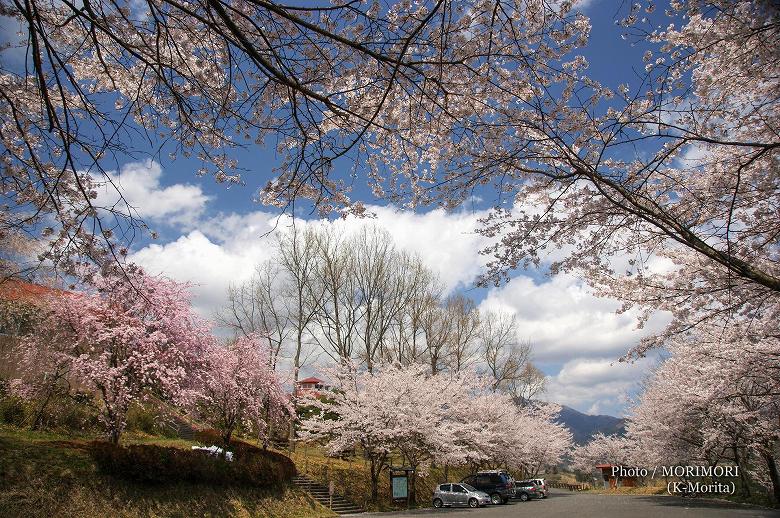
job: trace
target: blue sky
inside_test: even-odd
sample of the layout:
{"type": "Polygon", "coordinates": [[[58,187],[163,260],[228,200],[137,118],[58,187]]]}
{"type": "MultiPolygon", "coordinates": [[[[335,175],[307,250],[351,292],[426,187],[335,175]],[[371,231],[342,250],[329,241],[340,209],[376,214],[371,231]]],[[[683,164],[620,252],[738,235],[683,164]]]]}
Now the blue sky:
{"type": "MultiPolygon", "coordinates": [[[[583,281],[566,274],[547,278],[541,271],[516,271],[508,285],[487,290],[472,287],[486,260],[477,253],[488,242],[473,232],[479,218],[496,201],[489,191],[452,214],[437,210],[401,213],[371,198],[369,191],[358,182],[352,197],[372,204],[378,218],[372,222],[387,229],[401,246],[419,253],[430,267],[439,273],[450,291],[464,291],[484,308],[500,308],[517,314],[521,338],[534,343],[536,362],[551,379],[547,398],[589,413],[621,414],[626,407],[622,395],[631,394],[653,360],[634,365],[618,364],[615,360],[642,336],[661,328],[667,319],[660,314],[640,333],[631,314],[616,315],[617,301],[594,298],[583,281]]],[[[288,225],[289,219],[252,201],[257,190],[272,176],[279,162],[272,145],[266,148],[254,146],[234,153],[243,168],[245,185],[227,188],[207,177],[199,178],[194,174],[202,165],[194,159],[169,160],[167,147],[151,160],[143,156],[119,158],[118,164],[104,166],[118,169],[114,174],[127,198],[160,236],[156,241],[137,241],[130,257],[150,270],[195,283],[195,306],[207,317],[223,302],[227,284],[248,279],[255,264],[271,256],[271,236],[265,235],[275,224],[288,225]]],[[[591,0],[579,8],[592,19],[591,41],[584,53],[590,63],[588,74],[611,87],[626,82],[636,86],[640,79],[632,67],[642,68],[642,48],[620,38],[623,30],[613,22],[627,6],[612,0],[591,0]]],[[[21,63],[19,53],[0,53],[6,67],[21,63]]],[[[17,29],[5,18],[0,25],[4,38],[10,38],[17,29]]],[[[349,228],[361,224],[357,220],[335,223],[349,228]]],[[[304,208],[296,216],[306,219],[314,219],[304,208]]],[[[661,17],[662,8],[652,16],[661,17]]]]}

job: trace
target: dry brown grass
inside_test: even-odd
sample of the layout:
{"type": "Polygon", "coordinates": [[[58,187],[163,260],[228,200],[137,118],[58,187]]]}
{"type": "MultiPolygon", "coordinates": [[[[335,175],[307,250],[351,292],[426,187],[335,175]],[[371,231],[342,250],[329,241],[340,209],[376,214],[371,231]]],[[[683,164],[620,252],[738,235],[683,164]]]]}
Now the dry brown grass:
{"type": "Polygon", "coordinates": [[[599,488],[595,488],[587,490],[588,492],[597,494],[612,495],[649,495],[668,494],[665,486],[652,486],[620,487],[611,489],[599,488]]]}

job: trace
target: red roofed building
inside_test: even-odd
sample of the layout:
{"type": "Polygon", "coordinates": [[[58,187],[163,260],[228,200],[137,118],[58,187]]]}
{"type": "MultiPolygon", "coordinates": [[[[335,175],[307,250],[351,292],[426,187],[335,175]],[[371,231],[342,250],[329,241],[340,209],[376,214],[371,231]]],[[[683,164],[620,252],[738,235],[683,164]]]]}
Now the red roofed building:
{"type": "Polygon", "coordinates": [[[294,396],[315,395],[315,396],[319,395],[321,391],[328,390],[329,386],[321,379],[314,377],[309,377],[298,381],[295,385],[294,396]]]}
{"type": "Polygon", "coordinates": [[[618,487],[635,487],[637,484],[637,479],[633,476],[613,476],[613,468],[619,468],[620,466],[609,464],[597,464],[594,468],[601,470],[602,476],[604,483],[604,488],[614,489],[618,487]]]}

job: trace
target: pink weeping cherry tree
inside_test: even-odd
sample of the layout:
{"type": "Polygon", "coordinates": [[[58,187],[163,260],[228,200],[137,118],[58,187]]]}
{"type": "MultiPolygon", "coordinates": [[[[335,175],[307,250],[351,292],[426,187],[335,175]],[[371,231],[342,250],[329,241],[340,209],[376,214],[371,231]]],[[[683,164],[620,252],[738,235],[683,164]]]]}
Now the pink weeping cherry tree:
{"type": "Polygon", "coordinates": [[[209,344],[203,357],[204,369],[194,393],[195,408],[199,415],[221,433],[223,441],[228,444],[233,434],[239,426],[255,430],[259,437],[269,438],[268,433],[272,425],[286,419],[295,419],[295,411],[278,375],[271,366],[265,338],[258,335],[241,336],[225,345],[216,341],[209,344]]]}
{"type": "MultiPolygon", "coordinates": [[[[91,272],[92,286],[81,291],[58,295],[48,300],[48,314],[36,331],[23,340],[22,347],[46,353],[50,360],[48,364],[56,366],[58,376],[65,370],[70,381],[95,393],[101,401],[101,418],[109,440],[117,444],[126,425],[126,414],[131,403],[153,396],[176,403],[186,396],[189,380],[199,370],[204,349],[211,339],[210,326],[194,314],[191,308],[187,286],[161,277],[148,275],[138,268],[130,266],[123,271],[105,273],[91,272]]],[[[53,375],[39,370],[41,362],[28,362],[21,364],[33,380],[53,375]]],[[[36,358],[34,353],[22,358],[36,358]]]]}

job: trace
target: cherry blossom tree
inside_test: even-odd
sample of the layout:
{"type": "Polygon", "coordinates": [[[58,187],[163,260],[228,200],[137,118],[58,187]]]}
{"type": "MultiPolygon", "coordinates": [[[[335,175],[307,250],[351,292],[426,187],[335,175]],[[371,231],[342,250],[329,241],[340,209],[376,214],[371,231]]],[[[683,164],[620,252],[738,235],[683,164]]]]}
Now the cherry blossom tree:
{"type": "MultiPolygon", "coordinates": [[[[348,365],[333,372],[334,392],[329,400],[311,402],[323,411],[302,423],[302,435],[305,440],[322,442],[332,455],[358,447],[369,460],[372,498],[377,499],[379,479],[388,466],[393,452],[400,452],[403,463],[423,474],[434,462],[447,466],[468,465],[474,467],[525,467],[527,472],[535,473],[539,466],[557,464],[571,442],[571,433],[553,420],[557,408],[539,406],[535,411],[517,406],[508,394],[493,394],[489,380],[478,376],[471,370],[432,373],[429,364],[402,365],[394,364],[377,365],[373,372],[358,371],[348,365]],[[519,436],[529,440],[518,441],[519,436]]],[[[410,484],[410,494],[414,495],[414,479],[410,484]]]]}
{"type": "Polygon", "coordinates": [[[263,436],[268,439],[266,432],[272,422],[278,422],[285,418],[294,419],[295,411],[276,373],[269,364],[267,348],[263,345],[265,338],[255,335],[239,337],[226,345],[215,342],[211,343],[205,351],[204,360],[205,366],[194,399],[196,408],[200,416],[221,432],[223,441],[228,444],[234,431],[240,426],[256,430],[259,436],[263,436]]]}
{"type": "MultiPolygon", "coordinates": [[[[69,393],[70,357],[63,353],[56,342],[52,342],[50,337],[37,337],[35,344],[31,345],[28,340],[23,340],[14,348],[9,356],[12,364],[15,364],[19,378],[12,379],[9,384],[10,392],[24,400],[34,403],[34,414],[31,425],[31,429],[36,430],[43,426],[52,402],[57,396],[69,393]]],[[[40,333],[40,328],[35,330],[40,333]]]]}
{"type": "Polygon", "coordinates": [[[91,276],[93,284],[91,290],[52,297],[48,302],[48,317],[41,322],[37,331],[25,339],[25,347],[39,351],[50,351],[53,366],[67,365],[68,376],[80,385],[95,390],[102,402],[101,416],[109,440],[117,444],[126,424],[125,420],[129,404],[151,395],[175,401],[184,396],[188,380],[199,367],[202,351],[210,339],[210,327],[191,312],[187,286],[159,277],[149,276],[136,266],[103,274],[94,271],[91,276]]]}
{"type": "Polygon", "coordinates": [[[372,372],[359,372],[349,364],[333,371],[334,391],[327,400],[314,400],[310,403],[323,411],[302,423],[301,435],[304,440],[323,442],[329,454],[336,454],[359,447],[369,462],[372,501],[378,500],[378,486],[381,475],[389,466],[392,453],[397,446],[403,446],[405,454],[418,466],[432,454],[445,446],[452,433],[452,428],[436,427],[441,424],[441,407],[451,395],[428,390],[430,377],[426,366],[416,365],[410,367],[384,366],[372,372]],[[337,418],[325,418],[326,414],[337,418]]]}
{"type": "Polygon", "coordinates": [[[636,443],[627,437],[618,435],[606,435],[602,433],[596,433],[587,444],[574,447],[571,453],[573,468],[588,473],[592,472],[597,464],[610,464],[619,466],[636,467],[636,443]]]}
{"type": "Polygon", "coordinates": [[[571,447],[572,435],[566,427],[556,421],[560,409],[557,405],[541,403],[519,405],[510,394],[493,394],[490,381],[483,379],[480,392],[472,395],[459,410],[464,413],[459,416],[456,428],[471,431],[459,434],[455,444],[460,447],[451,451],[448,460],[452,465],[466,464],[474,468],[510,468],[520,476],[534,476],[544,468],[558,465],[571,447]],[[473,412],[475,407],[481,410],[477,413],[473,412]]]}
{"type": "Polygon", "coordinates": [[[369,158],[367,175],[377,196],[385,190],[379,159],[388,164],[400,190],[413,190],[417,199],[445,156],[459,156],[480,138],[452,139],[451,134],[469,129],[472,114],[492,117],[515,95],[526,96],[533,73],[555,78],[545,65],[585,41],[586,19],[570,15],[568,2],[560,8],[540,2],[475,2],[471,5],[443,2],[326,5],[286,6],[268,2],[213,1],[187,4],[165,1],[128,5],[108,0],[90,4],[87,8],[34,0],[25,4],[4,0],[1,13],[17,20],[26,39],[8,44],[27,48],[25,69],[2,69],[4,169],[10,197],[26,210],[7,212],[16,227],[28,229],[46,213],[56,215],[59,223],[46,230],[52,247],[44,256],[68,266],[71,253],[82,253],[97,259],[111,257],[115,242],[128,240],[127,227],[144,226],[126,202],[102,207],[94,194],[99,185],[112,183],[104,168],[109,159],[145,150],[134,144],[139,134],[151,134],[173,143],[173,155],[196,156],[207,164],[197,174],[212,175],[217,182],[240,182],[241,167],[230,155],[243,142],[263,142],[268,135],[279,136],[279,151],[285,158],[277,179],[268,182],[262,193],[264,201],[284,206],[297,197],[310,197],[323,213],[341,209],[362,213],[362,204],[349,199],[349,180],[331,177],[332,164],[343,156],[357,164],[369,158]],[[416,171],[417,162],[429,162],[431,169],[416,171]]]}
{"type": "Polygon", "coordinates": [[[518,429],[518,436],[526,438],[519,450],[515,450],[516,460],[508,465],[520,467],[530,476],[537,476],[545,469],[552,468],[559,465],[571,449],[573,444],[571,431],[557,420],[561,407],[555,404],[535,402],[531,405],[524,406],[520,413],[521,419],[517,420],[522,424],[522,429],[518,429]]]}
{"type": "Polygon", "coordinates": [[[605,102],[603,115],[587,120],[583,110],[559,119],[567,126],[535,133],[560,163],[543,169],[519,190],[514,208],[496,211],[485,220],[485,232],[501,239],[490,251],[496,255],[491,269],[494,278],[521,264],[536,264],[554,245],[563,249],[562,258],[552,264],[552,272],[573,271],[582,274],[600,293],[626,301],[623,310],[640,309],[644,320],[657,309],[670,311],[674,321],[662,336],[649,336],[634,352],[642,354],[671,335],[725,313],[750,319],[776,311],[778,284],[776,248],[777,162],[777,47],[777,6],[769,2],[713,2],[671,2],[666,30],[651,26],[653,3],[636,3],[621,22],[633,43],[647,46],[645,61],[646,76],[633,88],[623,82],[614,94],[592,86],[588,100],[597,114],[599,102],[605,102]],[[641,158],[625,148],[636,145],[641,151],[641,158]]]}
{"type": "Polygon", "coordinates": [[[719,326],[711,323],[699,326],[693,331],[669,341],[667,347],[671,355],[654,373],[634,410],[627,427],[629,437],[636,442],[645,464],[694,463],[713,465],[726,462],[739,465],[743,490],[749,491],[748,478],[770,488],[776,501],[780,501],[780,475],[778,471],[777,446],[780,441],[780,407],[777,402],[780,391],[780,349],[777,337],[764,337],[762,328],[753,329],[738,322],[721,322],[719,326]]]}
{"type": "MultiPolygon", "coordinates": [[[[219,0],[183,4],[166,0],[127,5],[107,0],[85,6],[31,0],[23,4],[4,0],[1,12],[18,20],[26,34],[27,70],[2,69],[1,88],[4,195],[15,209],[3,212],[10,228],[32,229],[49,213],[58,221],[44,230],[51,244],[42,257],[68,266],[71,252],[106,260],[140,223],[127,203],[98,207],[96,188],[111,181],[105,173],[106,157],[129,154],[136,135],[150,133],[173,145],[173,155],[196,156],[207,164],[199,173],[221,182],[240,182],[241,167],[230,152],[241,145],[275,136],[284,163],[260,193],[262,201],[285,208],[297,198],[310,198],[320,212],[364,213],[362,201],[350,198],[351,177],[365,178],[374,195],[408,206],[458,206],[478,188],[495,190],[496,208],[485,220],[483,232],[497,240],[486,282],[503,279],[513,267],[539,263],[554,246],[565,249],[551,271],[577,270],[607,293],[642,307],[668,309],[677,315],[672,332],[722,311],[750,313],[775,303],[780,284],[776,259],[777,151],[777,5],[770,1],[672,1],[666,28],[660,28],[654,2],[632,4],[621,20],[627,38],[644,49],[644,76],[607,86],[586,75],[587,59],[576,53],[589,41],[590,21],[569,2],[508,1],[357,3],[299,6],[219,0]],[[339,164],[353,165],[352,177],[336,176],[339,164]],[[675,273],[656,268],[659,259],[673,262],[675,273]]],[[[649,340],[637,352],[660,342],[649,340]]]]}

